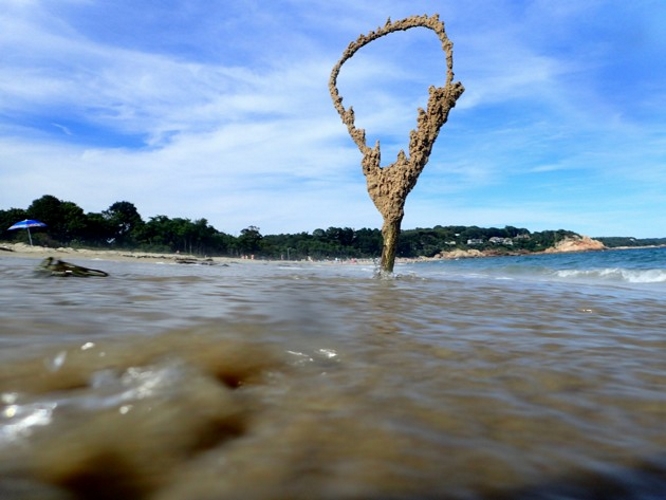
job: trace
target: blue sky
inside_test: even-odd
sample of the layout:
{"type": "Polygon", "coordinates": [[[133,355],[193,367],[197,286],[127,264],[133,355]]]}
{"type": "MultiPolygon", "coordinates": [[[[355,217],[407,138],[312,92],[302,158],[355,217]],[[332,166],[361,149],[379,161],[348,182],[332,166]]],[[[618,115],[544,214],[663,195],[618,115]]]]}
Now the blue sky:
{"type": "MultiPolygon", "coordinates": [[[[0,209],[23,208],[46,193],[77,204],[87,212],[101,212],[117,201],[131,201],[146,220],[155,215],[207,220],[219,230],[233,234],[253,224],[264,234],[291,233],[330,227],[381,227],[381,218],[368,197],[360,166],[361,157],[332,105],[327,86],[330,71],[350,41],[392,19],[438,12],[454,45],[454,71],[466,89],[441,132],[429,162],[407,202],[403,228],[443,225],[516,226],[536,230],[565,228],[591,236],[666,237],[666,3],[662,0],[512,0],[371,0],[253,0],[214,2],[207,0],[0,0],[0,209]]],[[[380,139],[387,165],[406,144],[410,130],[415,127],[417,107],[426,105],[428,85],[443,85],[446,65],[436,34],[421,28],[386,36],[360,51],[343,67],[338,82],[341,95],[356,111],[356,125],[366,129],[369,145],[380,139]]]]}

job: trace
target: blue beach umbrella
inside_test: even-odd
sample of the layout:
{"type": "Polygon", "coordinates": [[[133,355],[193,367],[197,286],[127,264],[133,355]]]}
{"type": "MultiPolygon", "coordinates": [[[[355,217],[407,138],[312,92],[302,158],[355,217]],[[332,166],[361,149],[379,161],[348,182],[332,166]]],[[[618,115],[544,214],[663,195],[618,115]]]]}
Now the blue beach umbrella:
{"type": "Polygon", "coordinates": [[[33,244],[30,231],[30,227],[46,227],[46,224],[36,220],[27,219],[16,223],[7,229],[10,230],[23,229],[27,229],[30,243],[31,247],[33,244]]]}

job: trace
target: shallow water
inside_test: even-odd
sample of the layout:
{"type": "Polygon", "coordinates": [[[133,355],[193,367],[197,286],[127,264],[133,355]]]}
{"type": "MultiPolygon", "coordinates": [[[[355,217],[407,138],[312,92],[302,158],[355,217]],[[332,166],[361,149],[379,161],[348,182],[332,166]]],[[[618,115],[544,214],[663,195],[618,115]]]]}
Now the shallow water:
{"type": "MultiPolygon", "coordinates": [[[[619,498],[653,499],[666,497],[666,317],[662,286],[627,284],[579,273],[574,280],[553,263],[527,260],[400,265],[397,279],[375,280],[371,265],[324,263],[252,263],[210,266],[67,260],[110,272],[110,278],[57,278],[32,275],[36,260],[0,257],[0,499],[87,499],[350,498],[619,498]]],[[[578,265],[580,272],[594,266],[578,265]]]]}

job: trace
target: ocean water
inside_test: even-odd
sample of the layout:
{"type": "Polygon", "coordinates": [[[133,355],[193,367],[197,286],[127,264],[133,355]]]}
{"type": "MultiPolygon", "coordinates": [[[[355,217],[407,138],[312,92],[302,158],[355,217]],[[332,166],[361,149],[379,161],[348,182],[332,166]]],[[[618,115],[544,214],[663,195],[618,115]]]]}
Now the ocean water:
{"type": "Polygon", "coordinates": [[[0,254],[0,500],[49,499],[111,499],[202,500],[226,498],[253,499],[666,499],[666,248],[398,264],[394,279],[378,279],[371,263],[315,262],[248,262],[199,266],[144,259],[130,262],[65,258],[71,262],[109,272],[109,278],[60,278],[34,274],[38,260],[0,254]]]}

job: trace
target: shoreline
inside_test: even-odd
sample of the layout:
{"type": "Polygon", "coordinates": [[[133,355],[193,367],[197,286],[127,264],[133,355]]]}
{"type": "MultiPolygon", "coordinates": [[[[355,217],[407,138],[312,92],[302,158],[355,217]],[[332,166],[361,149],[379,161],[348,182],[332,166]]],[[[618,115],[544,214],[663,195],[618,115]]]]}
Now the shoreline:
{"type": "MultiPolygon", "coordinates": [[[[175,264],[190,265],[214,265],[247,264],[286,263],[315,264],[324,262],[342,264],[371,264],[377,259],[367,258],[310,260],[306,259],[269,259],[261,258],[217,256],[211,257],[186,254],[161,252],[163,253],[124,250],[94,249],[63,247],[54,248],[39,246],[32,246],[22,243],[0,243],[0,257],[23,258],[42,260],[48,257],[65,261],[73,260],[127,262],[147,261],[151,262],[168,261],[175,264]]],[[[402,259],[403,263],[417,259],[402,259]]]]}
{"type": "Polygon", "coordinates": [[[64,247],[52,248],[40,246],[32,246],[21,243],[0,243],[0,257],[30,258],[39,259],[50,257],[62,260],[75,259],[93,261],[105,260],[119,262],[132,262],[140,260],[165,260],[186,265],[191,264],[258,263],[262,261],[256,259],[228,257],[202,257],[189,254],[156,253],[126,250],[92,249],[64,247]]]}
{"type": "MultiPolygon", "coordinates": [[[[62,260],[73,259],[92,261],[106,260],[120,262],[133,262],[141,260],[168,261],[184,265],[193,264],[206,265],[240,263],[293,262],[322,262],[327,260],[320,261],[303,259],[295,260],[231,257],[222,256],[208,257],[203,257],[190,254],[148,252],[127,250],[93,249],[65,247],[54,248],[39,246],[31,246],[24,243],[0,243],[0,257],[43,259],[49,257],[62,260]]],[[[494,250],[459,249],[441,253],[433,257],[396,258],[396,262],[404,263],[475,258],[540,255],[558,253],[575,253],[596,251],[635,250],[666,247],[666,245],[630,246],[615,247],[562,249],[554,247],[538,252],[513,252],[501,253],[494,250]]],[[[376,259],[368,258],[334,260],[340,263],[371,263],[376,259]]]]}

